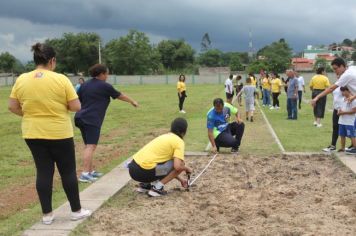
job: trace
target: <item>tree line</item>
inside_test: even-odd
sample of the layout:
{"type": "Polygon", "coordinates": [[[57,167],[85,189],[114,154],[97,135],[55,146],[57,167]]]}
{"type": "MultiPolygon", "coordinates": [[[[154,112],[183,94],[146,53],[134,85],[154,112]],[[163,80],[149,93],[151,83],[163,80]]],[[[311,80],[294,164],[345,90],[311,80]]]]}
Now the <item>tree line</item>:
{"type": "MultiPolygon", "coordinates": [[[[127,35],[112,40],[105,44],[100,46],[102,57],[102,61],[110,68],[110,73],[123,75],[156,74],[197,73],[200,66],[207,67],[228,67],[233,71],[244,71],[258,73],[261,69],[271,71],[281,72],[290,67],[291,59],[293,55],[292,49],[284,39],[274,42],[260,49],[253,58],[249,57],[247,52],[224,52],[213,47],[208,33],[204,34],[201,44],[201,50],[198,54],[184,39],[173,39],[163,40],[156,44],[151,43],[148,36],[144,33],[136,30],[130,30],[127,35]]],[[[101,39],[99,35],[95,33],[64,33],[61,38],[48,39],[44,42],[54,47],[57,53],[57,71],[63,73],[79,74],[82,73],[86,74],[89,67],[98,62],[99,54],[99,46],[101,39]]],[[[8,52],[0,53],[0,72],[13,73],[17,74],[32,70],[35,67],[33,61],[23,64],[8,52]]],[[[346,45],[356,46],[356,41],[343,41],[346,45]]]]}

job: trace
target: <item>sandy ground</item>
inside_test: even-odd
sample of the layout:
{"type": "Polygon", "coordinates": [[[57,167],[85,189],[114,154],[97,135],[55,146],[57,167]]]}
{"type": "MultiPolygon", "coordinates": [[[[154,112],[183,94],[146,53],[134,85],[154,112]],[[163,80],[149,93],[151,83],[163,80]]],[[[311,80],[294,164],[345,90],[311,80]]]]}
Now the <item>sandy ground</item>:
{"type": "MultiPolygon", "coordinates": [[[[161,198],[150,198],[145,195],[133,193],[135,183],[132,182],[101,209],[78,231],[78,235],[82,234],[99,235],[282,235],[286,236],[309,235],[356,235],[356,180],[351,172],[337,161],[327,157],[266,157],[219,155],[207,171],[196,183],[189,193],[180,189],[178,183],[168,184],[169,195],[161,198]]],[[[186,161],[198,172],[210,160],[205,157],[190,158],[186,161]]]]}

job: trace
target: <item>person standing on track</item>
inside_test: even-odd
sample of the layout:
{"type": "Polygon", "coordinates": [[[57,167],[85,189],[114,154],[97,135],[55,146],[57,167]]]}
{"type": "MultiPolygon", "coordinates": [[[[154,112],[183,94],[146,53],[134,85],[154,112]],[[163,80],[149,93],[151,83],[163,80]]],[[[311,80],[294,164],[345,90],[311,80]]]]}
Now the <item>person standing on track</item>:
{"type": "Polygon", "coordinates": [[[43,224],[50,225],[54,220],[52,205],[53,177],[56,165],[62,180],[62,184],[72,211],[71,220],[78,220],[87,217],[91,215],[91,211],[82,208],[80,202],[78,185],[76,173],[75,150],[73,138],[73,129],[69,112],[75,112],[81,110],[81,105],[71,82],[66,76],[54,72],[56,65],[56,54],[53,48],[45,44],[37,43],[32,47],[34,62],[37,65],[35,70],[19,76],[12,90],[9,100],[9,110],[13,113],[22,117],[22,135],[32,154],[36,167],[36,188],[41,205],[43,215],[42,220],[43,224]]]}
{"type": "MultiPolygon", "coordinates": [[[[314,98],[321,93],[327,88],[330,86],[329,80],[325,75],[325,67],[321,67],[317,69],[317,75],[314,76],[311,80],[309,85],[312,92],[312,98],[314,98]]],[[[318,127],[318,128],[322,127],[321,121],[324,117],[327,98],[327,96],[323,96],[325,97],[320,98],[316,104],[314,108],[314,126],[318,127]]]]}
{"type": "Polygon", "coordinates": [[[186,81],[185,75],[181,74],[178,79],[177,86],[179,102],[179,112],[184,114],[186,113],[183,109],[184,102],[186,97],[187,97],[186,92],[186,88],[185,79],[186,81]]]}
{"type": "Polygon", "coordinates": [[[232,80],[233,80],[233,76],[231,73],[228,79],[226,79],[225,84],[226,101],[231,104],[232,103],[233,95],[234,97],[234,92],[232,80]]]}
{"type": "Polygon", "coordinates": [[[80,129],[85,146],[83,155],[82,172],[79,178],[79,182],[93,182],[98,178],[102,176],[102,173],[95,171],[93,167],[93,158],[100,136],[101,127],[105,117],[106,111],[110,103],[110,99],[116,99],[130,103],[133,107],[138,107],[138,103],[129,97],[116,90],[112,85],[106,82],[109,74],[107,66],[100,64],[96,64],[89,69],[89,73],[92,78],[83,84],[78,91],[79,98],[82,104],[82,109],[75,114],[75,125],[80,129]]]}

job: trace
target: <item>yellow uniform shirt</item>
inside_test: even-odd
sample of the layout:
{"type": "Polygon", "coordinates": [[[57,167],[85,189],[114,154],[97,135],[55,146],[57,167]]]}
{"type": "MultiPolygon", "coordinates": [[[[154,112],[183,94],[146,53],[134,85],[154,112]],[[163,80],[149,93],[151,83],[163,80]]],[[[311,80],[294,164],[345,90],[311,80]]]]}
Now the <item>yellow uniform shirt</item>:
{"type": "Polygon", "coordinates": [[[271,88],[271,84],[269,79],[268,78],[264,78],[262,81],[262,88],[268,90],[272,89],[271,88]]]}
{"type": "Polygon", "coordinates": [[[69,112],[67,107],[68,101],[78,98],[73,86],[67,77],[61,74],[46,70],[39,69],[28,73],[25,73],[18,77],[11,93],[10,98],[17,99],[21,105],[23,114],[22,123],[22,134],[24,139],[49,139],[53,140],[58,139],[63,139],[73,137],[73,129],[69,112]]]}
{"type": "Polygon", "coordinates": [[[156,138],[150,142],[146,145],[133,156],[133,158],[140,167],[144,169],[151,169],[155,168],[157,164],[166,162],[175,158],[180,158],[178,159],[184,160],[184,146],[185,146],[184,142],[180,137],[175,134],[171,133],[167,133],[160,136],[156,138]]]}
{"type": "Polygon", "coordinates": [[[177,81],[177,89],[179,93],[184,92],[182,91],[186,91],[186,86],[184,82],[179,81],[178,83],[177,81]]]}
{"type": "Polygon", "coordinates": [[[281,85],[282,87],[282,81],[278,78],[274,78],[276,79],[272,79],[271,84],[271,89],[272,93],[279,93],[280,91],[281,85]]]}
{"type": "Polygon", "coordinates": [[[311,80],[309,86],[313,89],[323,90],[329,87],[330,85],[329,79],[326,76],[322,75],[315,75],[311,80]]]}
{"type": "Polygon", "coordinates": [[[257,84],[257,79],[251,76],[250,78],[251,80],[251,85],[256,86],[257,84]]]}

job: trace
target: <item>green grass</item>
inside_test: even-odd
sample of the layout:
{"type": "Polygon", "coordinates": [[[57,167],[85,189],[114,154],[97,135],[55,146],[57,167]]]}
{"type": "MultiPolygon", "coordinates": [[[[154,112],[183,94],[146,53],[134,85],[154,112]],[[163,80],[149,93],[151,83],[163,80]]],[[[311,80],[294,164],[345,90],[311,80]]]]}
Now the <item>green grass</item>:
{"type": "MultiPolygon", "coordinates": [[[[148,85],[142,86],[137,85],[133,86],[118,86],[118,89],[135,99],[140,103],[138,110],[123,102],[113,101],[108,110],[102,130],[102,139],[101,146],[109,153],[97,151],[96,158],[104,160],[112,153],[119,155],[111,158],[109,162],[102,166],[101,170],[107,172],[130,156],[149,140],[159,134],[169,130],[170,122],[175,118],[179,116],[178,111],[177,98],[175,86],[167,85],[148,85]],[[123,149],[122,154],[117,154],[116,149],[123,149]]],[[[7,104],[10,88],[0,88],[0,119],[2,123],[0,127],[0,193],[10,187],[34,183],[35,168],[30,153],[21,136],[21,119],[7,112],[7,104]]],[[[195,151],[203,151],[208,141],[206,130],[206,114],[211,105],[213,98],[222,94],[221,86],[215,85],[190,85],[188,89],[188,97],[185,104],[186,116],[189,126],[187,135],[185,139],[186,145],[186,150],[195,151]]],[[[9,215],[0,219],[0,235],[17,235],[37,221],[41,213],[39,204],[35,203],[25,209],[19,209],[15,214],[9,215]]],[[[54,191],[53,206],[56,207],[66,201],[61,185],[57,184],[54,191]]],[[[79,132],[75,128],[75,142],[81,142],[79,132]]],[[[87,185],[80,184],[80,190],[84,189],[87,185]]],[[[80,158],[77,154],[78,165],[80,169],[80,158]]]]}
{"type": "MultiPolygon", "coordinates": [[[[270,110],[266,107],[262,108],[286,151],[309,152],[320,152],[321,149],[329,145],[331,141],[332,125],[332,108],[332,97],[330,94],[327,99],[327,104],[325,114],[325,118],[322,120],[323,128],[316,128],[313,124],[314,120],[313,109],[310,104],[303,102],[301,110],[298,110],[298,120],[296,121],[287,120],[286,99],[287,98],[284,91],[280,97],[280,110],[270,110]]],[[[310,100],[311,98],[311,92],[307,90],[307,93],[303,95],[305,99],[310,100]]]]}

